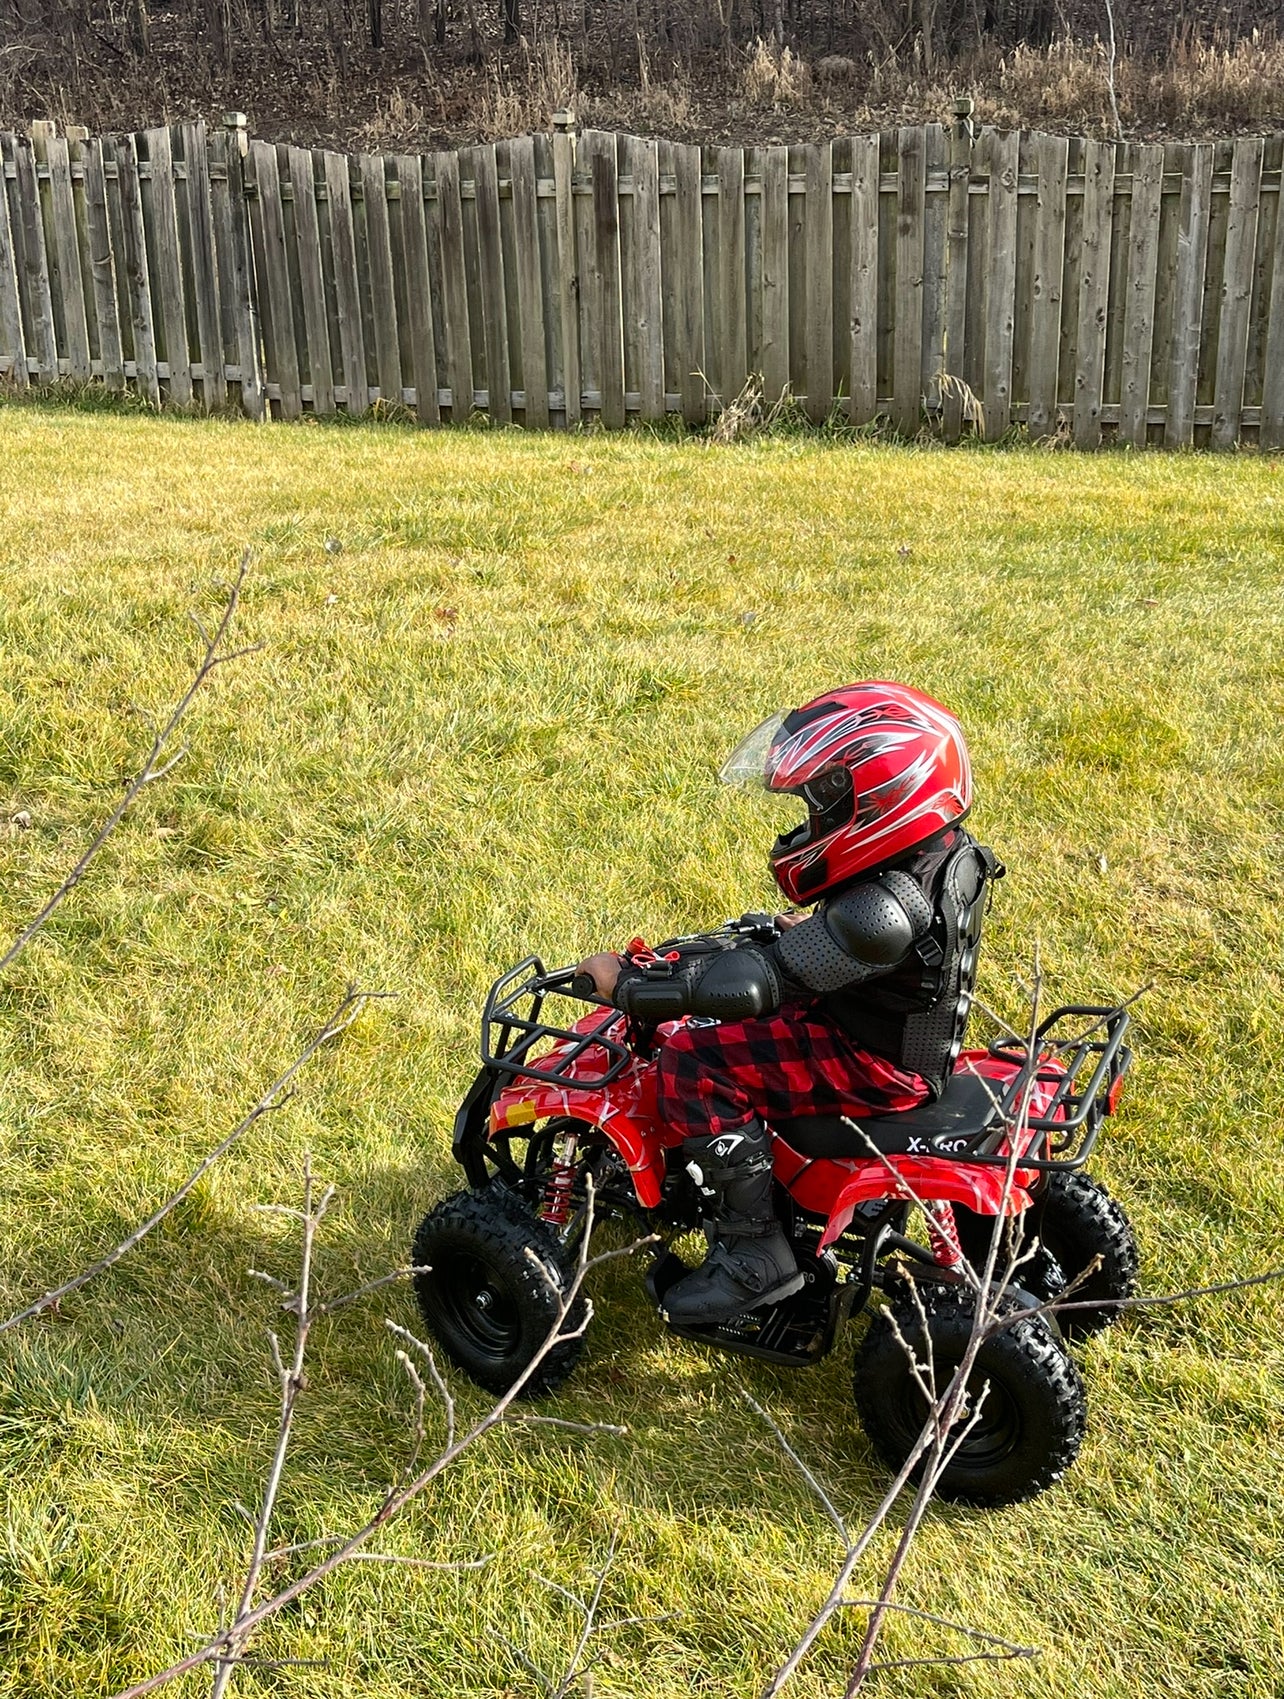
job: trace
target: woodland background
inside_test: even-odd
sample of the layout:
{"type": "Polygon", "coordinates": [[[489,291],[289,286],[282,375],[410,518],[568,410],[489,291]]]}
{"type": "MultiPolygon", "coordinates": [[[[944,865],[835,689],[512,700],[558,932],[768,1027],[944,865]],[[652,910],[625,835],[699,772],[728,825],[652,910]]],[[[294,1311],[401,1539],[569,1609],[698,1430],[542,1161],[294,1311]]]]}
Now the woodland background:
{"type": "Polygon", "coordinates": [[[1086,133],[1193,139],[1284,127],[1284,51],[1277,0],[815,0],[0,0],[0,128],[43,115],[97,129],[130,128],[244,109],[255,132],[275,140],[372,148],[445,146],[547,128],[552,111],[572,104],[581,123],[695,141],[790,142],[947,116],[950,97],[970,93],[978,122],[1086,133]]]}

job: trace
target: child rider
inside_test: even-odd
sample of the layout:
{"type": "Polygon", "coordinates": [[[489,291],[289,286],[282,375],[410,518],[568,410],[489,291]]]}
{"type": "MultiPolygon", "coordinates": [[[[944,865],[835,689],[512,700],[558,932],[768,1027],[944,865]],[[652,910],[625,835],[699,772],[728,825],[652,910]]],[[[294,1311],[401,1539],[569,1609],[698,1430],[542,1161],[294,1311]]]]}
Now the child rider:
{"type": "Polygon", "coordinates": [[[957,1059],[970,1005],[987,881],[1002,872],[993,855],[961,828],[973,800],[969,760],[959,723],[940,703],[902,684],[865,682],[839,688],[766,720],[742,741],[722,768],[720,778],[803,798],[806,821],[777,838],[769,857],[774,877],[790,902],[815,904],[810,916],[779,915],[769,942],[737,937],[679,945],[675,959],[599,953],[580,964],[600,995],[633,1017],[657,1023],[695,1014],[663,1043],[657,1059],[657,1101],[663,1119],[682,1135],[687,1167],[707,1203],[708,1258],[665,1293],[664,1312],[673,1324],[710,1325],[787,1296],[803,1284],[792,1249],[772,1209],[771,1123],[806,1116],[884,1116],[937,1098],[957,1059]]]}

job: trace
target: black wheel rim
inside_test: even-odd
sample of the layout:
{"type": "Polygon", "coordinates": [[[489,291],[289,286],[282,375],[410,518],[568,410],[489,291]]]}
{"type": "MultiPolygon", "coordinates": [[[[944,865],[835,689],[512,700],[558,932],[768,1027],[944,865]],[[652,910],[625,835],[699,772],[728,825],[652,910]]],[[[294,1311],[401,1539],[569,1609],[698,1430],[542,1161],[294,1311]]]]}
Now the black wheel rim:
{"type": "MultiPolygon", "coordinates": [[[[1013,1452],[1021,1437],[1021,1416],[1015,1401],[999,1379],[977,1367],[968,1379],[966,1403],[954,1424],[946,1445],[952,1444],[963,1428],[968,1428],[949,1464],[949,1473],[989,1471],[1013,1452]]],[[[913,1447],[927,1419],[929,1406],[917,1384],[907,1374],[897,1415],[907,1453],[913,1447]]],[[[943,1361],[939,1349],[934,1359],[938,1391],[943,1393],[958,1365],[957,1361],[943,1361]]]]}
{"type": "Polygon", "coordinates": [[[458,1251],[444,1268],[437,1268],[427,1296],[444,1329],[453,1334],[475,1355],[497,1365],[506,1361],[520,1346],[522,1335],[521,1315],[507,1282],[484,1258],[458,1251]]]}

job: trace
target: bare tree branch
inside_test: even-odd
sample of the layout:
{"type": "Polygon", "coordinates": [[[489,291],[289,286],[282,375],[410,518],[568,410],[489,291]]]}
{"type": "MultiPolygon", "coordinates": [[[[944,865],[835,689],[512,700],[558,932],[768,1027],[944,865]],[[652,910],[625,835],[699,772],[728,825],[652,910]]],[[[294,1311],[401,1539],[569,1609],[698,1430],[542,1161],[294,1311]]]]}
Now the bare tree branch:
{"type": "Polygon", "coordinates": [[[205,644],[204,655],[188,687],[161,728],[155,733],[146,761],[126,787],[121,799],[62,883],[0,958],[0,972],[9,967],[79,883],[86,871],[142,790],[149,784],[165,777],[187,752],[185,746],[162,762],[162,757],[198,691],[215,670],[263,648],[261,642],[222,653],[222,646],[234,620],[251,557],[248,548],[243,554],[237,575],[230,588],[223,612],[212,638],[192,616],[205,644]]]}
{"type": "Polygon", "coordinates": [[[202,1160],[183,1183],[151,1216],[104,1256],[72,1278],[0,1323],[0,1334],[48,1310],[90,1280],[115,1265],[177,1207],[215,1163],[264,1115],[283,1107],[291,1095],[286,1088],[320,1048],[343,1033],[353,1023],[365,1002],[393,994],[361,991],[351,986],[336,1010],[285,1071],[279,1075],[231,1132],[202,1160]]]}
{"type": "MultiPolygon", "coordinates": [[[[915,1536],[943,1474],[979,1416],[984,1390],[967,1413],[967,1388],[990,1322],[998,1315],[1010,1270],[995,1284],[1000,1242],[1025,1140],[1035,1084],[1035,1069],[1031,1069],[1010,1124],[1008,1156],[1000,1200],[983,1270],[971,1271],[974,1296],[973,1324],[961,1359],[944,1388],[938,1388],[925,1309],[913,1287],[929,1361],[920,1365],[910,1344],[896,1331],[929,1408],[922,1429],[897,1475],[859,1536],[855,1538],[812,1472],[799,1458],[771,1417],[760,1411],[838,1529],[847,1549],[832,1587],[795,1646],[763,1692],[762,1699],[771,1699],[785,1686],[830,1618],[847,1604],[846,1589],[851,1576],[911,1477],[920,1470],[919,1482],[894,1555],[877,1598],[873,1603],[860,1654],[846,1691],[846,1699],[856,1694],[867,1676],[882,1623],[893,1606],[892,1595],[915,1536]]],[[[1042,974],[1036,945],[1027,1043],[1029,1055],[1034,1056],[1042,974]]],[[[896,1177],[903,1194],[926,1210],[891,1163],[875,1151],[896,1177]]],[[[848,1124],[861,1132],[858,1120],[848,1124]]]]}
{"type": "Polygon", "coordinates": [[[582,1617],[580,1633],[562,1674],[556,1677],[535,1664],[526,1651],[493,1629],[494,1634],[540,1684],[545,1699],[567,1699],[575,1683],[583,1680],[586,1699],[591,1693],[591,1671],[599,1655],[586,1656],[592,1638],[631,1626],[671,1620],[681,1612],[620,1618],[602,1622],[597,1621],[604,1587],[618,1552],[623,1523],[618,1523],[614,1529],[606,1556],[596,1573],[593,1591],[588,1600],[561,1584],[541,1575],[536,1577],[540,1583],[575,1607],[582,1617]]]}
{"type": "MultiPolygon", "coordinates": [[[[590,1176],[584,1230],[572,1279],[558,1297],[556,1315],[544,1340],[508,1391],[461,1435],[452,1438],[427,1465],[410,1475],[407,1471],[389,1488],[373,1515],[356,1532],[342,1539],[326,1557],[267,1599],[253,1605],[251,1586],[242,1589],[242,1607],[226,1628],[176,1663],[115,1695],[115,1699],[139,1699],[207,1663],[225,1666],[238,1662],[241,1650],[260,1626],[344,1564],[361,1555],[368,1542],[475,1443],[508,1418],[513,1405],[552,1350],[561,1342],[582,1336],[592,1319],[592,1304],[586,1301],[581,1321],[568,1325],[588,1271],[637,1247],[588,1257],[595,1200],[590,1176]]],[[[266,1558],[265,1540],[274,1480],[279,1479],[278,1458],[283,1458],[294,1404],[287,1401],[296,1363],[301,1360],[297,1347],[289,1370],[284,1371],[282,1409],[269,1484],[256,1528],[255,1549],[258,1559],[255,1581],[266,1558]]],[[[427,1345],[410,1337],[427,1363],[433,1361],[427,1345]]],[[[304,1314],[316,1314],[301,1305],[295,1309],[297,1330],[304,1314]]],[[[306,1225],[308,1211],[299,1212],[306,1225]]]]}
{"type": "MultiPolygon", "coordinates": [[[[314,1203],[310,1157],[305,1153],[303,1170],[304,1202],[302,1218],[303,1235],[299,1284],[295,1292],[287,1294],[282,1305],[296,1319],[294,1352],[288,1369],[282,1362],[275,1334],[268,1333],[281,1396],[281,1410],[276,1444],[254,1532],[253,1550],[234,1619],[238,1623],[250,1606],[265,1559],[268,1533],[284,1468],[296,1405],[304,1385],[304,1360],[309,1334],[316,1314],[311,1306],[312,1267],[316,1235],[335,1193],[329,1186],[314,1203]]],[[[234,1635],[235,1621],[227,1643],[226,1655],[218,1662],[210,1699],[221,1699],[234,1673],[243,1642],[234,1635]]]]}

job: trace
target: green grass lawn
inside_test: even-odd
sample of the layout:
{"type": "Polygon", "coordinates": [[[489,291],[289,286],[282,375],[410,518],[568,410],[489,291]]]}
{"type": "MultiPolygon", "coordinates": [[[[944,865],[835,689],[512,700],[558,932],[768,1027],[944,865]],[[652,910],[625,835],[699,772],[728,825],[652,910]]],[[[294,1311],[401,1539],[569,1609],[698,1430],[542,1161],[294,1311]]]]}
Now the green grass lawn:
{"type": "MultiPolygon", "coordinates": [[[[848,447],[794,438],[719,449],[693,442],[168,421],[0,407],[0,914],[7,939],[59,881],[147,747],[147,723],[181,691],[195,650],[187,610],[211,611],[244,545],[255,555],[240,630],[264,650],[220,677],[189,719],[190,757],[124,823],[87,880],[0,986],[5,1312],[74,1272],[143,1219],[290,1060],[351,979],[401,994],[372,1008],[151,1240],[48,1317],[0,1339],[0,1455],[7,1521],[0,1553],[0,1695],[104,1696],[193,1648],[238,1586],[277,1414],[264,1330],[282,1321],[248,1267],[290,1274],[289,1224],[255,1206],[297,1199],[303,1152],[340,1192],[320,1255],[321,1283],[342,1291],[404,1260],[415,1220],[458,1179],[448,1155],[452,1110],[474,1067],[479,1000],[493,975],[532,948],[556,963],[642,933],[708,923],[770,899],[763,856],[781,816],[713,780],[725,750],[764,714],[852,676],[900,677],[951,703],[968,729],[978,784],[977,828],[1010,865],[989,928],[981,996],[1015,1016],[1037,941],[1050,996],[1089,1000],[1156,982],[1137,1012],[1135,1078],[1095,1164],[1138,1223],[1146,1290],[1159,1292],[1284,1264],[1280,1099],[1284,461],[848,447]]],[[[382,1549],[442,1559],[498,1553],[478,1575],[354,1564],[264,1631],[255,1652],[326,1663],[239,1674],[243,1693],[407,1699],[534,1692],[506,1639],[557,1672],[580,1623],[550,1582],[581,1588],[622,1531],[603,1606],[608,1616],[673,1616],[608,1636],[597,1696],[754,1695],[826,1592],[839,1553],[823,1515],[736,1392],[751,1389],[860,1522],[885,1484],[851,1412],[848,1349],[806,1375],[709,1355],[666,1339],[630,1266],[603,1278],[588,1358],[551,1411],[628,1425],[621,1440],[502,1430],[462,1461],[391,1533],[382,1549]]],[[[931,1511],[899,1596],[1046,1649],[1040,1662],[897,1672],[870,1681],[875,1696],[1264,1696],[1277,1693],[1284,1614],[1284,1300],[1273,1288],[1133,1316],[1084,1352],[1092,1425],[1080,1462],[1059,1489],[1013,1512],[931,1511]]],[[[382,1319],[415,1320],[410,1293],[394,1288],[321,1325],[278,1524],[282,1543],[352,1528],[372,1510],[407,1446],[409,1405],[382,1319]]],[[[841,1692],[862,1623],[832,1624],[793,1690],[841,1692]]],[[[902,1619],[888,1628],[884,1656],[963,1650],[957,1639],[902,1619]]]]}

